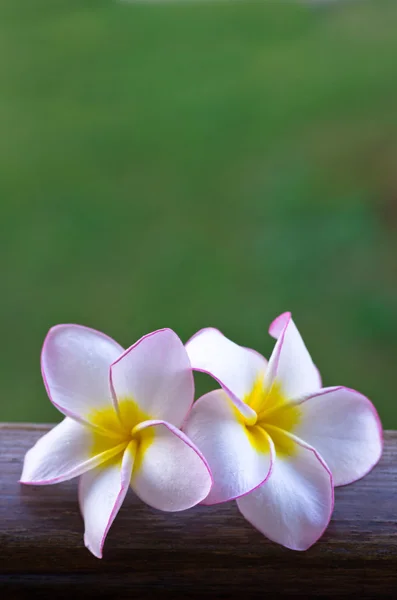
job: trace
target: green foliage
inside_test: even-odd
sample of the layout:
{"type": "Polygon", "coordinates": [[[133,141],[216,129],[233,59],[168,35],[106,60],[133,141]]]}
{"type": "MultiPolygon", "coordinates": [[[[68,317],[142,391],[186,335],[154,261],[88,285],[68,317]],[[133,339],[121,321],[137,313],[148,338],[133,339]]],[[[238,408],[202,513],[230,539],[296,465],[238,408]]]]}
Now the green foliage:
{"type": "MultiPolygon", "coordinates": [[[[48,402],[40,377],[39,352],[48,327],[59,322],[77,322],[103,330],[126,346],[148,331],[165,326],[173,327],[184,340],[202,326],[215,325],[236,341],[268,354],[273,346],[266,329],[271,319],[283,310],[291,310],[327,385],[346,384],[372,397],[387,427],[397,427],[397,410],[393,394],[397,343],[396,210],[395,164],[397,153],[396,2],[382,0],[313,7],[281,3],[248,2],[134,4],[108,0],[0,0],[0,168],[2,285],[0,327],[2,338],[0,420],[49,421],[60,417],[48,402]]],[[[198,392],[211,388],[212,382],[200,376],[198,392]]]]}

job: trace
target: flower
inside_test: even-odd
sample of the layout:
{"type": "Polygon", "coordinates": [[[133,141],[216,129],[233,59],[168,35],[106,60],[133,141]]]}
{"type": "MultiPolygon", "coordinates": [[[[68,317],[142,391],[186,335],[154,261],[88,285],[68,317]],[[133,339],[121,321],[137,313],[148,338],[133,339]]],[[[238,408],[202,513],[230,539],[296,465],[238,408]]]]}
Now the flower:
{"type": "Polygon", "coordinates": [[[253,350],[241,347],[224,337],[218,330],[209,328],[199,331],[186,345],[193,369],[210,373],[224,388],[207,393],[195,403],[183,429],[207,458],[214,480],[213,486],[204,504],[214,504],[235,499],[243,516],[269,539],[295,550],[306,550],[322,535],[330,520],[334,502],[333,487],[350,483],[364,476],[379,460],[382,450],[382,432],[379,418],[371,402],[357,391],[344,387],[322,388],[320,376],[289,313],[283,313],[271,324],[269,332],[277,341],[269,362],[253,350]]]}
{"type": "Polygon", "coordinates": [[[192,405],[194,394],[193,374],[186,350],[177,335],[169,329],[160,330],[143,337],[126,351],[113,340],[99,332],[78,325],[59,325],[50,330],[44,343],[41,360],[43,378],[50,400],[67,417],[40,439],[26,454],[20,483],[35,485],[55,484],[80,475],[79,488],[79,502],[85,525],[84,545],[96,556],[100,558],[106,536],[130,486],[141,499],[152,507],[165,511],[180,511],[191,507],[203,500],[211,489],[212,480],[208,465],[198,449],[179,429],[192,405]]]}

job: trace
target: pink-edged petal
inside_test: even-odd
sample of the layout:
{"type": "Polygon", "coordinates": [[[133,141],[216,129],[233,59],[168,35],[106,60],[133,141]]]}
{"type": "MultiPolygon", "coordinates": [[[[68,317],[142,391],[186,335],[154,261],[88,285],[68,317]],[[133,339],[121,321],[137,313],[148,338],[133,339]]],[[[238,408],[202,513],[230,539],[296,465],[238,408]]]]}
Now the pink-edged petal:
{"type": "Polygon", "coordinates": [[[295,429],[294,433],[316,449],[325,461],[331,470],[335,486],[348,484],[364,476],[374,467],[381,457],[383,444],[382,428],[379,417],[373,405],[365,396],[354,390],[343,387],[323,388],[318,394],[311,396],[299,405],[300,419],[295,429]]]}
{"type": "Polygon", "coordinates": [[[185,425],[184,430],[201,451],[208,462],[214,479],[213,487],[203,504],[214,504],[224,502],[238,497],[249,492],[264,482],[269,475],[272,467],[274,448],[272,441],[263,429],[256,426],[247,427],[242,416],[233,404],[224,390],[215,390],[200,398],[193,406],[185,425]]]}
{"type": "MultiPolygon", "coordinates": [[[[81,474],[93,468],[113,455],[116,441],[101,436],[101,453],[93,456],[94,440],[93,431],[70,418],[66,417],[63,421],[42,437],[36,443],[26,454],[20,482],[24,484],[39,485],[53,484],[68,480],[81,474]]],[[[98,434],[96,440],[98,444],[98,434]]]]}
{"type": "Polygon", "coordinates": [[[274,319],[274,321],[270,324],[269,329],[269,333],[273,338],[277,340],[280,336],[287,325],[291,318],[291,312],[284,312],[274,319]]]}
{"type": "Polygon", "coordinates": [[[317,391],[321,388],[321,378],[317,369],[313,362],[297,328],[292,320],[290,313],[283,313],[271,324],[269,331],[272,336],[277,338],[276,345],[270,358],[265,378],[265,388],[270,389],[275,380],[280,385],[283,396],[288,399],[293,399],[298,398],[306,394],[317,391]]]}
{"type": "Polygon", "coordinates": [[[171,329],[164,329],[146,335],[124,353],[111,367],[111,382],[118,400],[131,399],[136,403],[143,413],[154,419],[165,420],[177,426],[181,425],[193,402],[194,394],[194,382],[190,362],[184,346],[178,336],[171,329]]]}
{"type": "Polygon", "coordinates": [[[240,401],[252,391],[254,385],[260,377],[264,377],[267,366],[267,360],[254,350],[237,345],[222,334],[219,330],[212,328],[204,328],[197,333],[187,342],[186,347],[193,369],[199,371],[207,373],[217,381],[233,399],[241,412],[248,417],[253,416],[252,409],[240,401]]]}
{"type": "Polygon", "coordinates": [[[139,427],[142,438],[138,446],[136,460],[131,481],[131,487],[142,500],[154,508],[165,511],[180,511],[190,508],[203,500],[209,493],[212,483],[212,477],[207,463],[202,455],[186,435],[169,423],[158,421],[148,421],[139,427]]]}
{"type": "Polygon", "coordinates": [[[135,456],[136,444],[131,442],[124,453],[102,465],[81,476],[79,484],[79,503],[85,526],[84,541],[85,545],[96,557],[101,558],[104,543],[108,532],[123,502],[128,490],[135,456]]]}
{"type": "Polygon", "coordinates": [[[104,334],[89,328],[77,325],[58,325],[49,330],[44,343],[41,358],[42,375],[50,399],[55,406],[64,414],[82,422],[90,422],[90,413],[113,406],[113,401],[109,381],[109,373],[110,365],[123,353],[123,348],[116,342],[104,334]]]}
{"type": "MultiPolygon", "coordinates": [[[[249,494],[237,500],[238,507],[246,519],[263,534],[271,540],[293,550],[306,550],[320,538],[329,523],[333,509],[334,500],[332,478],[330,471],[314,449],[298,441],[294,441],[294,448],[291,456],[277,456],[269,479],[261,486],[249,494]]],[[[290,447],[292,435],[288,445],[290,447]]]]}

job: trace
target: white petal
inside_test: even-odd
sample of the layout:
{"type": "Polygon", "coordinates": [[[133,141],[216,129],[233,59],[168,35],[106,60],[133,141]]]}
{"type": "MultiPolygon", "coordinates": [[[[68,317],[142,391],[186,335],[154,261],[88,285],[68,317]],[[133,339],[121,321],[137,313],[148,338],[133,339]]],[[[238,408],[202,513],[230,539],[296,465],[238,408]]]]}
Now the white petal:
{"type": "MultiPolygon", "coordinates": [[[[206,328],[198,332],[187,342],[186,347],[193,369],[210,374],[225,390],[231,396],[233,400],[237,399],[241,401],[252,391],[254,385],[260,377],[264,377],[267,366],[267,362],[265,358],[255,351],[238,345],[227,338],[219,330],[212,328],[206,328]]],[[[235,402],[241,412],[248,417],[253,413],[250,408],[242,402],[235,402]]]]}
{"type": "Polygon", "coordinates": [[[123,502],[129,487],[136,445],[132,442],[122,455],[82,475],[79,485],[79,502],[85,525],[84,541],[86,546],[96,557],[101,558],[104,543],[108,532],[123,502]]]}
{"type": "Polygon", "coordinates": [[[148,421],[141,430],[143,443],[139,442],[131,483],[131,487],[141,499],[152,507],[165,511],[179,511],[187,509],[201,502],[208,494],[212,485],[211,473],[205,460],[198,450],[185,434],[178,430],[169,423],[148,421]]]}
{"type": "Polygon", "coordinates": [[[268,390],[275,380],[280,385],[282,394],[288,399],[295,399],[309,393],[317,391],[321,388],[321,379],[318,371],[312,360],[304,343],[291,317],[290,313],[285,313],[277,318],[271,325],[269,330],[272,336],[278,336],[276,344],[268,364],[268,369],[265,378],[265,386],[268,390]]]}
{"type": "Polygon", "coordinates": [[[223,390],[216,390],[205,395],[195,402],[185,425],[184,430],[201,451],[208,462],[215,482],[204,504],[214,504],[227,501],[245,494],[263,483],[269,475],[271,469],[274,450],[272,441],[265,432],[257,427],[246,427],[244,419],[223,390]]]}
{"type": "Polygon", "coordinates": [[[300,419],[294,433],[316,449],[328,465],[333,475],[334,485],[344,485],[359,479],[369,472],[381,457],[383,444],[382,439],[382,429],[379,417],[373,405],[366,397],[355,391],[344,387],[323,388],[318,394],[310,397],[299,405],[300,419]]]}
{"type": "Polygon", "coordinates": [[[276,341],[280,337],[291,318],[291,312],[284,312],[274,319],[274,321],[270,324],[269,329],[269,333],[276,341]]]}
{"type": "Polygon", "coordinates": [[[114,440],[95,434],[92,430],[70,418],[66,417],[62,422],[42,437],[36,443],[27,453],[25,457],[23,471],[21,477],[21,483],[39,485],[53,484],[73,478],[91,469],[112,456],[115,444],[114,440]],[[100,440],[101,453],[94,455],[93,448],[98,447],[99,436],[100,440]]]}
{"type": "Polygon", "coordinates": [[[292,456],[276,458],[271,475],[265,483],[253,492],[237,500],[238,507],[244,516],[250,523],[271,540],[295,550],[306,550],[321,537],[329,522],[333,508],[333,492],[332,477],[326,466],[314,450],[299,443],[295,443],[295,449],[292,456]]]}
{"type": "Polygon", "coordinates": [[[177,426],[181,425],[192,404],[194,396],[194,382],[190,362],[184,346],[179,338],[172,330],[164,329],[145,336],[123,354],[111,367],[111,381],[118,400],[127,399],[133,400],[148,418],[165,420],[177,426]]]}
{"type": "Polygon", "coordinates": [[[113,401],[109,383],[109,373],[110,365],[123,353],[123,348],[113,340],[100,332],[84,327],[76,325],[59,325],[50,330],[44,342],[41,359],[43,379],[49,396],[54,405],[63,413],[83,422],[90,422],[90,412],[113,406],[113,401]]]}

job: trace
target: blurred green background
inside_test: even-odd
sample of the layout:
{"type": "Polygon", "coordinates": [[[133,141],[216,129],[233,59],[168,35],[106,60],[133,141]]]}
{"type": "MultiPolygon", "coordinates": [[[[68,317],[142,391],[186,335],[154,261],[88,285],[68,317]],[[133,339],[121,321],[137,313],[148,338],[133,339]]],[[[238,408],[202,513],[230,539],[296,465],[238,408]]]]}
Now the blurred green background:
{"type": "MultiPolygon", "coordinates": [[[[50,325],[72,321],[102,330],[127,347],[146,332],[165,326],[173,327],[185,341],[200,327],[214,325],[234,340],[269,355],[273,344],[266,331],[270,321],[282,311],[291,310],[327,386],[342,384],[358,389],[373,399],[387,428],[397,428],[397,404],[394,392],[397,352],[397,37],[396,32],[397,2],[385,0],[312,4],[253,2],[126,3],[109,0],[0,0],[0,66],[1,332],[2,338],[0,420],[55,421],[60,417],[46,397],[39,369],[40,346],[50,325]]],[[[198,394],[213,385],[202,375],[198,382],[198,394]]]]}

